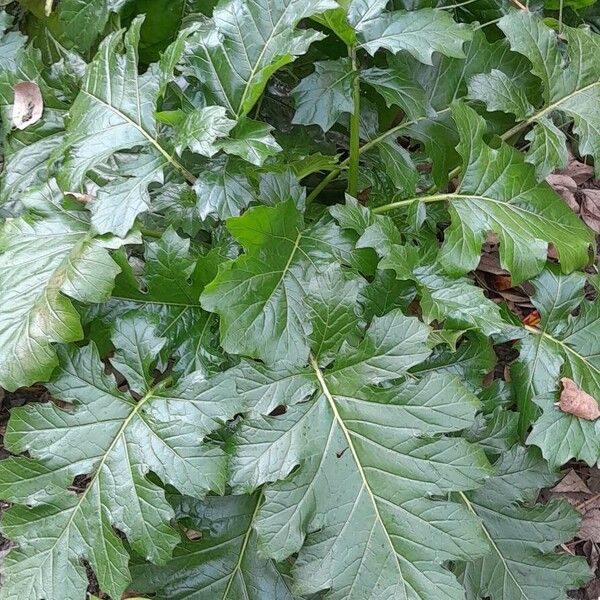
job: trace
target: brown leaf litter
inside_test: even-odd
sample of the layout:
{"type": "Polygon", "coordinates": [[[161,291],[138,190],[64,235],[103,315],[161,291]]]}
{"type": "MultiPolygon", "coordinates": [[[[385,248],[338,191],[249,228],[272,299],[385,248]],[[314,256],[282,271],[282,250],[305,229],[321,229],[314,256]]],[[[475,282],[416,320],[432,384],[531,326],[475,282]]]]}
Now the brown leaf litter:
{"type": "Polygon", "coordinates": [[[44,107],[43,100],[39,86],[34,82],[21,82],[14,85],[14,97],[12,121],[13,126],[20,130],[23,130],[40,120],[42,116],[44,107]]]}
{"type": "Polygon", "coordinates": [[[594,170],[591,165],[587,165],[577,160],[571,153],[566,168],[548,176],[546,180],[564,200],[569,207],[596,233],[600,234],[600,182],[594,178],[594,170]]]}
{"type": "Polygon", "coordinates": [[[562,385],[562,389],[559,401],[557,404],[561,411],[574,415],[583,419],[592,421],[600,417],[600,410],[598,406],[598,402],[592,396],[581,390],[575,382],[567,377],[563,377],[560,381],[562,385]]]}
{"type": "MultiPolygon", "coordinates": [[[[568,543],[561,546],[562,551],[585,556],[592,569],[598,574],[600,570],[600,470],[596,467],[588,467],[579,463],[573,462],[571,468],[567,470],[562,479],[544,495],[565,500],[570,504],[581,514],[582,518],[578,532],[575,538],[568,543]]],[[[581,600],[597,600],[600,596],[600,577],[592,580],[582,589],[570,593],[569,597],[581,600]]]]}

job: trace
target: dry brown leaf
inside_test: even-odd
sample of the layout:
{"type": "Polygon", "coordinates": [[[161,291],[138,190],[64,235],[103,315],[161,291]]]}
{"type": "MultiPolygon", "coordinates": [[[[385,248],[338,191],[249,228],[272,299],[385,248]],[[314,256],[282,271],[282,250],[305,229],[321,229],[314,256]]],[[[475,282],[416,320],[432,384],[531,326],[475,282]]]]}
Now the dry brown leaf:
{"type": "Polygon", "coordinates": [[[582,539],[594,542],[600,542],[600,509],[596,508],[585,512],[581,521],[578,536],[582,539]]]}
{"type": "Polygon", "coordinates": [[[74,198],[76,200],[82,203],[85,203],[90,201],[94,199],[94,196],[90,195],[91,194],[86,194],[75,192],[65,192],[65,194],[70,196],[74,198]]]}
{"type": "Polygon", "coordinates": [[[574,469],[570,469],[567,474],[563,477],[559,483],[554,486],[551,490],[554,493],[583,493],[591,495],[591,492],[588,487],[583,481],[574,469]]]}
{"type": "Polygon", "coordinates": [[[575,197],[575,193],[577,190],[577,183],[573,178],[567,175],[557,174],[550,174],[546,180],[553,188],[565,201],[570,208],[576,213],[579,213],[579,205],[575,197]]]}
{"type": "Polygon", "coordinates": [[[562,174],[551,174],[546,179],[549,184],[554,188],[564,188],[573,191],[577,191],[577,183],[573,178],[568,175],[562,174]]]}
{"type": "Polygon", "coordinates": [[[594,167],[583,163],[578,160],[569,152],[568,164],[564,170],[558,171],[559,174],[564,174],[570,176],[579,186],[594,176],[594,167]]]}
{"type": "Polygon", "coordinates": [[[595,570],[598,566],[600,558],[600,552],[598,548],[598,545],[593,542],[586,541],[582,548],[583,552],[586,557],[591,568],[595,570]]]}
{"type": "Polygon", "coordinates": [[[490,273],[496,275],[506,275],[509,273],[500,266],[499,258],[496,255],[487,253],[482,253],[479,264],[476,269],[486,273],[490,273]]]}
{"type": "Polygon", "coordinates": [[[510,275],[500,274],[498,275],[491,275],[488,278],[494,290],[499,291],[503,291],[511,289],[513,285],[510,275]]]}
{"type": "Polygon", "coordinates": [[[185,528],[184,533],[188,540],[193,541],[195,541],[202,538],[203,537],[202,533],[192,529],[186,529],[185,528]]]}
{"type": "Polygon", "coordinates": [[[508,290],[504,290],[497,292],[507,301],[516,303],[520,305],[529,306],[533,307],[530,302],[528,297],[524,294],[518,292],[517,290],[510,289],[508,290]]]}
{"type": "Polygon", "coordinates": [[[14,91],[13,120],[13,126],[20,130],[24,129],[40,120],[43,112],[43,99],[38,85],[34,82],[21,82],[14,85],[14,91]]]}
{"type": "Polygon", "coordinates": [[[589,476],[587,480],[587,484],[591,492],[595,494],[600,492],[600,470],[596,467],[591,467],[589,470],[589,476]]]}
{"type": "Polygon", "coordinates": [[[587,420],[596,420],[600,415],[600,410],[597,402],[592,396],[581,390],[573,380],[563,377],[561,379],[562,389],[559,401],[558,406],[562,411],[587,420]]]}
{"type": "Polygon", "coordinates": [[[580,213],[583,220],[589,227],[597,233],[600,233],[600,189],[580,189],[582,200],[580,213]]]}

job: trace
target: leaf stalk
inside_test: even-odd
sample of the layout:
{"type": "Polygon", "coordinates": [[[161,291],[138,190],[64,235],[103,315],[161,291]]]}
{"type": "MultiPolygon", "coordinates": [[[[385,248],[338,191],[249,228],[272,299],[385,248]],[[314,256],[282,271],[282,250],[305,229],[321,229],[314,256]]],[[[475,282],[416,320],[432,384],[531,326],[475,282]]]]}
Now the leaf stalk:
{"type": "Polygon", "coordinates": [[[360,150],[360,82],[358,74],[358,65],[355,47],[349,47],[349,52],[352,63],[353,78],[352,89],[353,111],[350,121],[350,152],[348,162],[348,180],[347,191],[351,196],[356,197],[358,189],[360,150]]]}

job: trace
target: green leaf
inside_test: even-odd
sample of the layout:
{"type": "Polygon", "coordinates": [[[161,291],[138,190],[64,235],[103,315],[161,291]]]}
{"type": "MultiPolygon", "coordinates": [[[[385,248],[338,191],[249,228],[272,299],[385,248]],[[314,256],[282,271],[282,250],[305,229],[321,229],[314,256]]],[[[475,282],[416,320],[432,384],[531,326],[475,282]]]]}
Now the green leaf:
{"type": "Polygon", "coordinates": [[[445,346],[437,346],[425,361],[411,369],[411,373],[419,377],[432,373],[458,376],[465,386],[473,390],[481,390],[484,376],[492,371],[497,360],[489,339],[479,335],[467,334],[455,352],[445,346]]]}
{"type": "Polygon", "coordinates": [[[201,220],[213,215],[222,219],[239,215],[242,209],[247,207],[255,197],[255,193],[246,175],[236,159],[227,158],[222,161],[216,162],[212,165],[210,170],[203,171],[198,177],[194,185],[194,190],[198,198],[197,202],[198,212],[201,220]]]}
{"type": "Polygon", "coordinates": [[[294,30],[299,21],[312,15],[338,7],[333,0],[229,0],[216,7],[213,13],[212,28],[203,29],[191,37],[183,62],[184,71],[193,75],[201,84],[201,89],[211,103],[225,107],[231,115],[237,118],[248,114],[263,91],[269,77],[276,71],[306,52],[312,42],[322,38],[322,34],[309,30],[294,30]]]}
{"type": "Polygon", "coordinates": [[[137,146],[147,146],[152,152],[160,154],[168,161],[169,156],[156,139],[157,130],[154,115],[158,95],[159,85],[155,69],[151,68],[143,75],[138,75],[138,63],[137,50],[140,28],[144,19],[137,19],[123,38],[123,32],[117,32],[104,39],[97,54],[88,67],[82,89],[71,108],[66,143],[68,156],[62,171],[61,183],[70,191],[76,191],[82,186],[87,172],[108,159],[117,151],[130,149],[137,146]],[[119,52],[124,42],[124,53],[119,52]]]}
{"type": "MultiPolygon", "coordinates": [[[[25,46],[26,38],[18,32],[10,32],[0,39],[0,53],[3,57],[0,61],[0,115],[3,123],[2,140],[4,159],[4,167],[0,184],[0,204],[21,208],[18,204],[18,199],[21,194],[46,183],[49,179],[55,154],[64,140],[64,119],[68,106],[65,101],[65,92],[57,87],[43,63],[40,51],[31,46],[25,46]],[[11,128],[15,85],[27,81],[35,82],[40,89],[44,105],[41,119],[22,130],[11,128]]],[[[59,76],[65,70],[56,68],[56,72],[59,76]]]]}
{"type": "Polygon", "coordinates": [[[124,4],[123,0],[65,0],[59,5],[58,18],[64,38],[82,52],[88,51],[92,46],[108,22],[110,11],[117,9],[124,4]]]}
{"type": "Polygon", "coordinates": [[[14,21],[14,17],[4,10],[0,16],[0,31],[2,35],[0,38],[0,43],[3,51],[0,57],[0,71],[7,71],[14,70],[16,63],[16,59],[20,52],[27,42],[27,38],[19,31],[9,31],[13,25],[14,21]]]}
{"type": "Polygon", "coordinates": [[[356,342],[362,332],[364,324],[359,318],[361,313],[360,296],[364,289],[366,284],[365,280],[358,276],[343,272],[333,266],[315,276],[309,284],[307,301],[308,309],[308,318],[312,324],[312,331],[310,337],[310,345],[316,358],[322,362],[335,359],[342,344],[356,342]]]}
{"type": "Polygon", "coordinates": [[[430,262],[427,257],[420,256],[414,247],[400,245],[400,234],[389,217],[372,214],[348,196],[345,206],[336,206],[330,210],[342,227],[351,229],[361,236],[357,240],[357,248],[373,248],[382,258],[378,265],[378,269],[394,271],[398,280],[414,282],[421,297],[421,306],[426,322],[445,322],[446,328],[462,330],[474,328],[488,335],[500,333],[507,328],[507,324],[502,320],[498,306],[484,297],[483,291],[466,278],[454,279],[447,276],[435,264],[430,262]]]}
{"type": "Polygon", "coordinates": [[[596,341],[600,324],[600,303],[583,300],[584,275],[578,273],[567,276],[561,275],[556,268],[549,267],[533,282],[535,291],[532,300],[542,316],[540,329],[529,329],[529,335],[521,341],[519,359],[513,368],[515,388],[525,404],[534,402],[542,408],[543,413],[535,423],[527,442],[540,447],[545,458],[553,465],[562,465],[575,456],[591,465],[596,463],[600,457],[600,446],[598,442],[598,422],[585,420],[561,411],[554,405],[561,377],[569,377],[583,390],[595,398],[600,398],[600,364],[597,359],[596,341]],[[580,311],[576,318],[570,315],[578,306],[580,311]]]}
{"type": "Polygon", "coordinates": [[[211,497],[199,502],[191,498],[182,498],[176,506],[177,514],[185,519],[185,524],[202,533],[202,539],[198,541],[185,540],[176,548],[174,558],[164,567],[141,566],[133,569],[134,578],[133,589],[159,594],[166,600],[198,600],[206,598],[261,600],[268,598],[280,600],[293,600],[288,583],[273,561],[260,555],[257,550],[256,534],[253,529],[261,499],[260,493],[250,496],[211,497]]]}
{"type": "MultiPolygon", "coordinates": [[[[588,29],[563,27],[560,36],[540,19],[528,11],[516,11],[501,18],[499,26],[505,34],[511,45],[512,50],[526,56],[532,63],[532,72],[542,81],[543,103],[535,105],[535,110],[516,116],[521,120],[528,116],[518,127],[519,131],[528,125],[548,121],[554,112],[561,112],[574,122],[573,132],[579,136],[579,150],[582,155],[592,155],[597,166],[600,162],[600,145],[597,140],[600,123],[595,107],[600,99],[600,69],[592,58],[598,53],[600,37],[588,29]],[[561,37],[566,42],[563,47],[561,37]]],[[[490,88],[480,99],[485,100],[492,110],[511,110],[506,102],[513,103],[512,99],[500,97],[490,88]]],[[[550,171],[560,166],[555,155],[550,155],[544,165],[544,171],[550,171]]],[[[561,144],[560,157],[565,153],[563,137],[561,144]]]]}
{"type": "Polygon", "coordinates": [[[103,302],[109,298],[119,268],[111,258],[108,249],[120,247],[125,240],[110,238],[98,238],[90,229],[86,212],[65,209],[62,205],[63,196],[53,183],[21,198],[28,211],[23,217],[6,220],[0,232],[0,303],[7,308],[0,319],[0,361],[3,365],[0,376],[0,385],[9,390],[48,379],[58,361],[52,343],[80,340],[84,336],[79,317],[70,299],[86,303],[103,302]]]}
{"type": "Polygon", "coordinates": [[[219,142],[219,147],[229,154],[234,154],[255,165],[260,166],[264,163],[267,158],[276,154],[282,150],[271,134],[272,126],[246,118],[240,120],[230,133],[230,138],[219,142]]]}
{"type": "Polygon", "coordinates": [[[244,488],[279,479],[283,480],[268,485],[256,525],[260,550],[279,561],[298,551],[293,574],[299,594],[312,594],[328,588],[330,597],[383,599],[409,591],[413,598],[462,598],[461,588],[439,562],[483,553],[486,549],[475,522],[456,504],[424,497],[430,495],[441,496],[452,490],[473,488],[486,471],[486,462],[481,452],[460,440],[439,435],[469,426],[474,416],[478,401],[455,379],[434,375],[420,382],[382,388],[372,384],[398,378],[426,355],[427,327],[395,310],[384,317],[374,319],[363,340],[355,347],[345,344],[332,367],[324,369],[311,357],[311,363],[319,388],[311,400],[288,409],[281,417],[262,417],[244,422],[236,436],[236,452],[232,466],[236,484],[244,488]],[[445,455],[443,471],[434,466],[440,456],[445,455]],[[326,517],[328,526],[320,527],[326,517]]]}
{"type": "Polygon", "coordinates": [[[63,600],[83,596],[88,583],[80,558],[85,556],[96,574],[101,588],[114,597],[120,597],[128,583],[128,555],[112,526],[124,532],[134,550],[152,562],[165,563],[179,539],[168,523],[174,516],[161,488],[147,478],[150,469],[163,481],[188,494],[201,497],[211,490],[222,494],[225,482],[225,453],[215,445],[199,444],[199,439],[215,429],[236,411],[233,402],[226,407],[218,398],[231,397],[233,390],[229,382],[207,382],[192,376],[170,389],[166,382],[154,384],[151,372],[165,340],[157,337],[153,323],[137,315],[129,315],[116,324],[113,341],[118,350],[114,361],[117,369],[126,365],[125,374],[141,399],[136,400],[118,389],[113,378],[106,374],[93,344],[82,348],[60,348],[60,366],[49,387],[53,396],[71,405],[70,411],[51,404],[35,404],[13,411],[5,439],[6,446],[17,454],[27,450],[46,472],[42,479],[29,466],[30,459],[11,458],[10,465],[18,477],[1,487],[2,498],[19,501],[26,488],[36,507],[16,506],[5,514],[2,531],[19,545],[11,552],[4,569],[3,597],[30,600],[45,596],[63,600]],[[88,475],[84,489],[76,493],[66,490],[77,475],[88,475]]]}
{"type": "MultiPolygon", "coordinates": [[[[428,118],[406,123],[405,132],[424,143],[427,154],[432,159],[432,172],[435,183],[440,189],[448,184],[448,174],[461,162],[455,148],[458,141],[455,125],[450,115],[450,106],[454,100],[466,96],[468,91],[468,82],[472,77],[497,69],[505,73],[519,87],[534,95],[539,86],[538,80],[529,73],[529,63],[524,57],[508,51],[508,45],[503,38],[490,44],[483,30],[473,31],[473,39],[464,45],[465,60],[434,54],[432,67],[425,66],[405,53],[397,55],[389,63],[392,70],[398,70],[415,83],[404,88],[411,91],[412,103],[422,103],[421,95],[412,88],[423,88],[426,100],[422,107],[432,106],[433,112],[428,118]]],[[[409,113],[411,119],[417,118],[409,113]]],[[[483,22],[496,17],[491,17],[483,22]]]]}
{"type": "Polygon", "coordinates": [[[540,180],[544,179],[555,169],[562,169],[566,168],[568,160],[568,155],[565,134],[548,119],[541,117],[533,127],[531,131],[526,134],[525,139],[530,142],[526,160],[535,166],[537,175],[540,180]]]}
{"type": "Polygon", "coordinates": [[[308,356],[308,337],[312,331],[311,323],[306,318],[306,289],[311,279],[331,263],[341,259],[351,250],[350,244],[334,224],[321,222],[307,228],[292,199],[272,207],[258,207],[248,210],[243,216],[228,219],[227,228],[246,250],[244,255],[221,268],[217,277],[205,289],[200,300],[204,309],[220,314],[221,345],[228,352],[255,357],[270,363],[281,360],[296,364],[305,363],[308,356]]]}
{"type": "Polygon", "coordinates": [[[463,496],[463,500],[469,509],[481,519],[482,527],[491,544],[491,552],[482,559],[466,563],[459,569],[469,600],[487,596],[492,600],[503,600],[507,598],[522,600],[562,600],[567,591],[582,585],[592,576],[584,558],[555,552],[555,547],[573,537],[578,529],[578,514],[566,502],[553,500],[542,506],[524,506],[523,502],[535,499],[539,488],[553,483],[556,477],[533,451],[516,446],[500,458],[494,466],[495,473],[482,488],[463,496]]]}
{"type": "Polygon", "coordinates": [[[313,20],[327,27],[331,30],[348,46],[352,46],[355,42],[356,35],[354,30],[348,22],[347,11],[348,0],[340,0],[337,2],[343,5],[339,7],[327,10],[320,14],[311,16],[313,20]]]}
{"type": "Polygon", "coordinates": [[[488,74],[484,74],[476,75],[470,79],[468,86],[470,98],[481,100],[487,103],[488,110],[509,112],[516,116],[519,120],[525,119],[533,110],[533,109],[523,89],[517,86],[513,80],[508,77],[503,71],[494,69],[488,74]]]}
{"type": "Polygon", "coordinates": [[[218,347],[217,318],[201,309],[199,299],[203,286],[202,277],[209,267],[209,257],[199,257],[190,250],[190,241],[182,238],[172,230],[167,230],[160,240],[146,244],[144,272],[140,278],[136,277],[125,255],[119,252],[115,257],[123,272],[117,278],[111,300],[87,316],[95,325],[93,339],[103,346],[109,341],[102,338],[116,318],[132,311],[158,318],[159,331],[162,337],[166,337],[178,360],[175,366],[177,374],[200,372],[207,376],[218,371],[224,359],[222,351],[218,347]]]}
{"type": "Polygon", "coordinates": [[[226,137],[235,125],[235,121],[227,118],[225,108],[218,106],[209,106],[190,112],[176,130],[175,145],[177,152],[181,155],[183,149],[187,147],[193,152],[209,157],[219,152],[219,146],[215,143],[217,139],[226,137]]]}
{"type": "Polygon", "coordinates": [[[384,99],[388,107],[396,105],[402,108],[410,119],[416,119],[427,116],[429,109],[424,89],[413,78],[406,63],[389,59],[387,68],[373,68],[362,71],[360,76],[362,80],[374,88],[384,99]]]}
{"type": "Polygon", "coordinates": [[[324,132],[329,130],[343,113],[353,113],[352,88],[356,74],[352,69],[350,59],[343,58],[336,60],[322,61],[314,63],[315,72],[305,78],[292,90],[291,94],[295,102],[296,110],[292,123],[305,125],[318,124],[324,132]]]}
{"type": "Polygon", "coordinates": [[[384,48],[395,54],[404,49],[418,60],[426,64],[432,65],[432,53],[436,51],[451,57],[464,58],[462,47],[464,42],[470,40],[472,36],[471,32],[465,27],[455,23],[449,13],[442,10],[423,9],[414,11],[406,11],[384,12],[375,16],[367,16],[355,25],[360,46],[373,56],[379,49],[384,48]]]}
{"type": "Polygon", "coordinates": [[[443,197],[449,201],[452,223],[446,231],[441,259],[444,266],[453,274],[464,273],[476,267],[486,232],[494,231],[500,240],[500,258],[502,266],[510,272],[514,283],[520,282],[537,274],[545,264],[548,243],[552,243],[557,251],[563,271],[568,272],[587,265],[589,248],[593,243],[593,235],[547,183],[537,183],[534,168],[523,160],[522,155],[503,142],[497,149],[488,146],[483,140],[485,121],[464,104],[456,103],[452,110],[461,138],[459,149],[464,165],[459,187],[455,193],[443,197]]]}
{"type": "Polygon", "coordinates": [[[149,210],[151,205],[151,200],[148,186],[153,183],[164,183],[163,169],[164,163],[162,157],[150,152],[142,152],[123,165],[114,179],[98,190],[97,197],[90,202],[91,222],[97,232],[101,234],[110,233],[124,237],[134,224],[136,217],[140,214],[149,210]]]}

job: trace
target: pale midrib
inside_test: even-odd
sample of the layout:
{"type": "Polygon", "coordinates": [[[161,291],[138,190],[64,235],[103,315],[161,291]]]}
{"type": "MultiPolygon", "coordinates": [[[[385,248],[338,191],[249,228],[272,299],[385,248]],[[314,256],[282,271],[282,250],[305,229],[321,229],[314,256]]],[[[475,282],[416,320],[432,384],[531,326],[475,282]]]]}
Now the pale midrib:
{"type": "Polygon", "coordinates": [[[227,600],[227,598],[234,580],[237,574],[241,569],[241,565],[246,552],[253,526],[255,520],[262,502],[262,492],[257,499],[256,505],[248,525],[248,528],[244,536],[238,559],[234,568],[230,576],[222,597],[222,600],[227,600]]]}
{"type": "Polygon", "coordinates": [[[275,293],[278,290],[290,268],[290,266],[296,253],[299,248],[299,245],[302,238],[302,232],[298,232],[295,242],[290,255],[282,271],[279,279],[271,292],[265,301],[264,305],[268,304],[275,293]]]}
{"type": "Polygon", "coordinates": [[[557,222],[544,216],[514,204],[510,200],[504,201],[489,197],[476,194],[467,194],[447,193],[428,196],[410,198],[371,209],[373,213],[378,214],[384,213],[397,208],[419,202],[427,203],[444,201],[461,200],[482,201],[493,204],[497,204],[519,213],[523,213],[526,215],[531,215],[551,224],[567,227],[566,224],[557,222]]]}
{"type": "Polygon", "coordinates": [[[154,137],[149,134],[146,130],[120,110],[97,96],[83,89],[82,92],[95,100],[117,114],[130,125],[139,131],[162,155],[166,160],[182,173],[188,182],[192,184],[196,183],[196,178],[165,150],[154,137]]]}
{"type": "MultiPolygon", "coordinates": [[[[506,560],[482,520],[481,522],[481,527],[490,544],[500,559],[507,573],[521,593],[523,599],[530,600],[530,599],[512,573],[506,560]]],[[[478,514],[469,499],[464,493],[459,491],[458,493],[468,510],[474,514],[478,519],[480,518],[478,514]]]]}
{"type": "Polygon", "coordinates": [[[186,308],[202,308],[200,304],[176,303],[176,302],[153,300],[149,299],[129,297],[125,296],[114,295],[110,297],[112,299],[135,303],[144,305],[151,304],[163,306],[168,306],[186,308]]]}
{"type": "Polygon", "coordinates": [[[133,407],[133,409],[124,421],[97,466],[93,476],[84,490],[79,497],[77,504],[73,507],[73,511],[61,534],[57,537],[56,542],[48,549],[43,553],[50,554],[55,548],[69,530],[80,510],[82,505],[90,491],[96,482],[102,469],[111,453],[133,419],[144,405],[152,398],[158,386],[154,386],[133,407]]]}
{"type": "Polygon", "coordinates": [[[539,112],[534,118],[537,119],[554,110],[564,103],[567,102],[579,94],[584,93],[590,89],[600,85],[600,81],[597,81],[576,90],[570,94],[551,104],[547,107],[539,112]]]}
{"type": "Polygon", "coordinates": [[[546,107],[536,112],[523,121],[516,125],[502,136],[503,139],[508,139],[519,132],[526,127],[537,121],[553,111],[557,109],[560,109],[561,105],[567,102],[578,95],[583,93],[597,86],[600,86],[600,81],[596,81],[576,90],[564,97],[552,103],[546,107]]]}
{"type": "Polygon", "coordinates": [[[527,331],[548,339],[563,348],[565,352],[571,354],[586,365],[589,370],[594,371],[600,376],[600,370],[590,363],[586,358],[564,342],[556,338],[545,331],[540,330],[530,326],[526,325],[524,327],[527,331]]]}
{"type": "Polygon", "coordinates": [[[377,521],[379,521],[381,528],[385,535],[396,564],[399,573],[401,577],[405,598],[408,598],[406,584],[394,545],[381,516],[375,496],[371,489],[367,478],[355,448],[349,431],[339,413],[337,406],[324,378],[321,370],[315,358],[311,353],[309,358],[310,364],[314,371],[322,391],[334,415],[334,418],[341,430],[345,438],[356,465],[362,481],[362,487],[367,491],[373,506],[377,521]]]}
{"type": "MultiPolygon", "coordinates": [[[[243,93],[236,113],[236,117],[239,118],[243,115],[243,106],[252,82],[256,74],[267,49],[271,43],[275,36],[275,34],[281,22],[286,15],[290,4],[285,7],[285,8],[276,24],[273,27],[270,34],[265,43],[255,63],[252,67],[251,72],[245,84],[243,93]]],[[[242,41],[242,45],[245,52],[245,47],[242,41]]]]}

